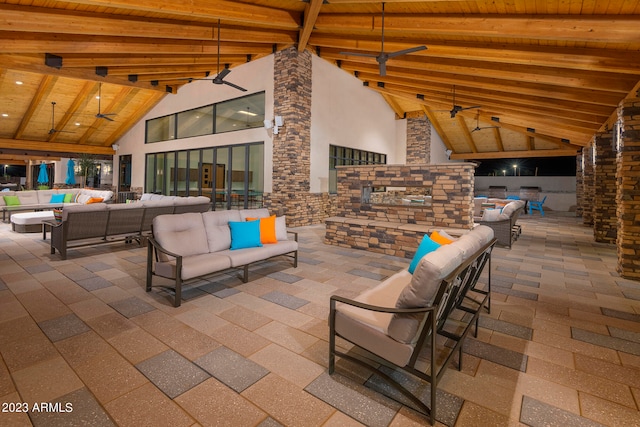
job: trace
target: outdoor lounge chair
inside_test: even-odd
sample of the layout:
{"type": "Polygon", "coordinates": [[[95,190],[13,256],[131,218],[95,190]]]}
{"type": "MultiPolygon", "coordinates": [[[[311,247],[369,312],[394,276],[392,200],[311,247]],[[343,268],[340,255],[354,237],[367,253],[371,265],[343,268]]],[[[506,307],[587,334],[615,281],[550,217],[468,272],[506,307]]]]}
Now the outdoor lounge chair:
{"type": "Polygon", "coordinates": [[[412,276],[406,269],[398,272],[374,288],[353,299],[335,295],[330,298],[329,374],[334,373],[336,356],[349,360],[372,371],[407,398],[415,409],[427,415],[433,426],[437,414],[436,403],[437,385],[453,356],[457,353],[459,370],[462,363],[462,342],[474,323],[477,329],[479,315],[483,306],[488,309],[490,290],[490,264],[491,252],[496,242],[491,228],[479,226],[455,242],[441,247],[423,257],[412,276]],[[389,368],[395,371],[401,370],[430,384],[429,405],[404,387],[389,374],[389,368]],[[340,337],[356,346],[353,351],[344,352],[336,349],[336,337],[340,337]],[[484,267],[489,264],[488,279],[478,282],[484,267]]]}
{"type": "Polygon", "coordinates": [[[546,215],[544,213],[543,205],[547,197],[546,195],[541,201],[529,201],[528,204],[529,215],[533,214],[532,213],[532,210],[537,210],[541,213],[541,217],[542,216],[546,215]]]}

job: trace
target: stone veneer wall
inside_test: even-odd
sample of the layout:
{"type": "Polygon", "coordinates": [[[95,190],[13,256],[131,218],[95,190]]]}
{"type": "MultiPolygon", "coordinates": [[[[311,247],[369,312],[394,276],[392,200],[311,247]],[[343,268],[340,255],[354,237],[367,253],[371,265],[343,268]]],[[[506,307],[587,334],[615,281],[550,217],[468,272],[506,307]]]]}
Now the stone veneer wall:
{"type": "Polygon", "coordinates": [[[613,134],[610,132],[606,133],[597,133],[594,138],[596,153],[594,184],[593,221],[594,233],[595,241],[603,243],[615,243],[617,236],[617,205],[616,200],[617,186],[616,173],[617,169],[616,158],[616,153],[613,148],[612,144],[613,140],[613,134]]]}
{"type": "Polygon", "coordinates": [[[580,218],[583,214],[584,194],[583,182],[584,178],[583,165],[583,157],[582,152],[576,156],[576,216],[580,218]]]}
{"type": "Polygon", "coordinates": [[[274,58],[274,115],[283,116],[284,124],[277,135],[273,134],[273,192],[265,195],[263,201],[264,206],[271,211],[287,215],[288,226],[298,226],[321,223],[330,213],[331,197],[326,193],[310,193],[310,151],[311,135],[310,131],[311,119],[312,57],[309,51],[298,52],[295,46],[275,53],[274,58]]]}
{"type": "Polygon", "coordinates": [[[460,234],[473,227],[474,166],[468,162],[442,165],[397,165],[351,166],[338,167],[338,194],[336,216],[327,218],[326,225],[325,243],[346,247],[358,248],[403,257],[412,257],[423,235],[428,231],[441,228],[458,229],[460,234]],[[420,186],[431,188],[432,206],[406,206],[363,204],[361,200],[363,188],[369,185],[393,187],[420,186]]]}
{"type": "Polygon", "coordinates": [[[430,161],[431,125],[428,119],[423,115],[420,117],[411,117],[406,120],[407,125],[406,144],[406,164],[428,164],[430,161]]]}
{"type": "Polygon", "coordinates": [[[618,111],[618,115],[623,127],[623,134],[618,155],[617,170],[618,182],[618,191],[616,199],[618,205],[617,224],[618,231],[617,235],[618,271],[623,277],[640,280],[640,98],[625,99],[618,111]]]}
{"type": "Polygon", "coordinates": [[[583,207],[582,211],[583,224],[589,226],[593,225],[593,217],[595,189],[595,174],[592,151],[592,146],[590,145],[582,148],[582,156],[584,160],[583,177],[583,191],[582,189],[583,197],[583,207]]]}

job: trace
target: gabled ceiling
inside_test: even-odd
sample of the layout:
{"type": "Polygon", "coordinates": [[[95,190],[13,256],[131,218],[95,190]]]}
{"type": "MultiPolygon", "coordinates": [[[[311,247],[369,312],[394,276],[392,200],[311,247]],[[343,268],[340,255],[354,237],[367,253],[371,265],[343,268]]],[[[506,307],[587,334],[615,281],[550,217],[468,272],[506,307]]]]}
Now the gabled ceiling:
{"type": "Polygon", "coordinates": [[[220,63],[232,68],[291,46],[309,50],[362,80],[372,90],[379,91],[399,117],[429,117],[455,159],[475,159],[572,155],[589,142],[594,133],[612,127],[618,102],[627,97],[637,97],[640,86],[640,1],[618,0],[530,1],[526,0],[448,1],[385,1],[385,53],[425,45],[429,49],[388,59],[384,78],[375,59],[343,52],[378,54],[381,49],[381,2],[362,0],[258,0],[254,1],[92,0],[53,1],[49,0],[0,1],[0,115],[0,162],[22,162],[30,155],[73,153],[114,154],[110,146],[162,98],[178,92],[188,79],[216,76],[218,40],[220,35],[220,63]],[[464,109],[451,118],[454,87],[456,104],[464,109]],[[111,114],[113,121],[95,116],[99,112],[111,114]],[[55,102],[55,119],[52,124],[52,102],[55,102]],[[97,92],[103,96],[98,107],[97,92]]]}

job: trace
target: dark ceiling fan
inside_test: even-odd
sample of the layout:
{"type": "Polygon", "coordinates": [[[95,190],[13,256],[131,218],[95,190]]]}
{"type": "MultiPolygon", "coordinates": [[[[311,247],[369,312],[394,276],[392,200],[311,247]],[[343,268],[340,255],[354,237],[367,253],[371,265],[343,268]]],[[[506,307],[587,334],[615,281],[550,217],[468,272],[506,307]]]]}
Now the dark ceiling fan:
{"type": "Polygon", "coordinates": [[[480,131],[484,129],[499,128],[501,127],[499,126],[488,126],[480,127],[479,124],[479,119],[480,111],[478,110],[476,117],[476,127],[470,131],[473,132],[480,131]]]}
{"type": "Polygon", "coordinates": [[[455,118],[458,112],[465,110],[482,108],[478,105],[475,106],[463,107],[459,105],[456,105],[455,100],[455,85],[453,85],[452,93],[453,99],[453,106],[451,110],[448,112],[450,112],[450,116],[451,118],[455,118]]]}
{"type": "Polygon", "coordinates": [[[385,4],[383,1],[382,6],[382,27],[381,46],[381,50],[379,54],[371,54],[356,52],[340,52],[340,54],[345,55],[366,57],[375,58],[379,64],[380,76],[386,76],[386,63],[388,59],[407,54],[428,49],[424,45],[388,53],[384,51],[384,31],[385,27],[384,23],[385,13],[385,4]]]}
{"type": "Polygon", "coordinates": [[[99,84],[98,106],[98,113],[94,116],[97,118],[101,118],[105,119],[109,121],[115,121],[109,116],[114,116],[117,114],[115,113],[101,113],[101,89],[102,83],[99,84]]]}
{"type": "Polygon", "coordinates": [[[51,103],[52,107],[52,111],[51,126],[50,130],[48,132],[49,135],[52,135],[56,133],[74,133],[74,132],[55,129],[55,107],[56,103],[57,102],[53,101],[51,103]]]}
{"type": "Polygon", "coordinates": [[[217,29],[218,29],[217,52],[217,70],[218,74],[212,79],[206,78],[186,78],[190,82],[194,80],[211,80],[213,84],[219,84],[217,85],[225,84],[244,92],[248,90],[228,81],[223,79],[232,71],[228,68],[228,64],[226,64],[224,69],[220,70],[220,20],[218,20],[217,29]]]}

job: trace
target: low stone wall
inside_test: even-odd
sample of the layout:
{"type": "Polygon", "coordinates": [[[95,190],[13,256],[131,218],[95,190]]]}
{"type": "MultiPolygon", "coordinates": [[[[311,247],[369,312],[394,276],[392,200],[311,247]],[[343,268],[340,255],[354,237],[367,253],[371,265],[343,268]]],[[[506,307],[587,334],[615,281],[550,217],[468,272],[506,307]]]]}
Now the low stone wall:
{"type": "Polygon", "coordinates": [[[326,226],[325,243],[339,246],[362,249],[402,257],[412,257],[424,234],[433,230],[445,229],[454,233],[461,234],[473,227],[474,166],[468,162],[442,165],[387,165],[338,167],[338,193],[335,206],[335,216],[329,217],[325,222],[326,226]],[[430,203],[422,205],[395,205],[367,203],[363,198],[363,190],[367,187],[420,187],[430,192],[430,203]]]}

